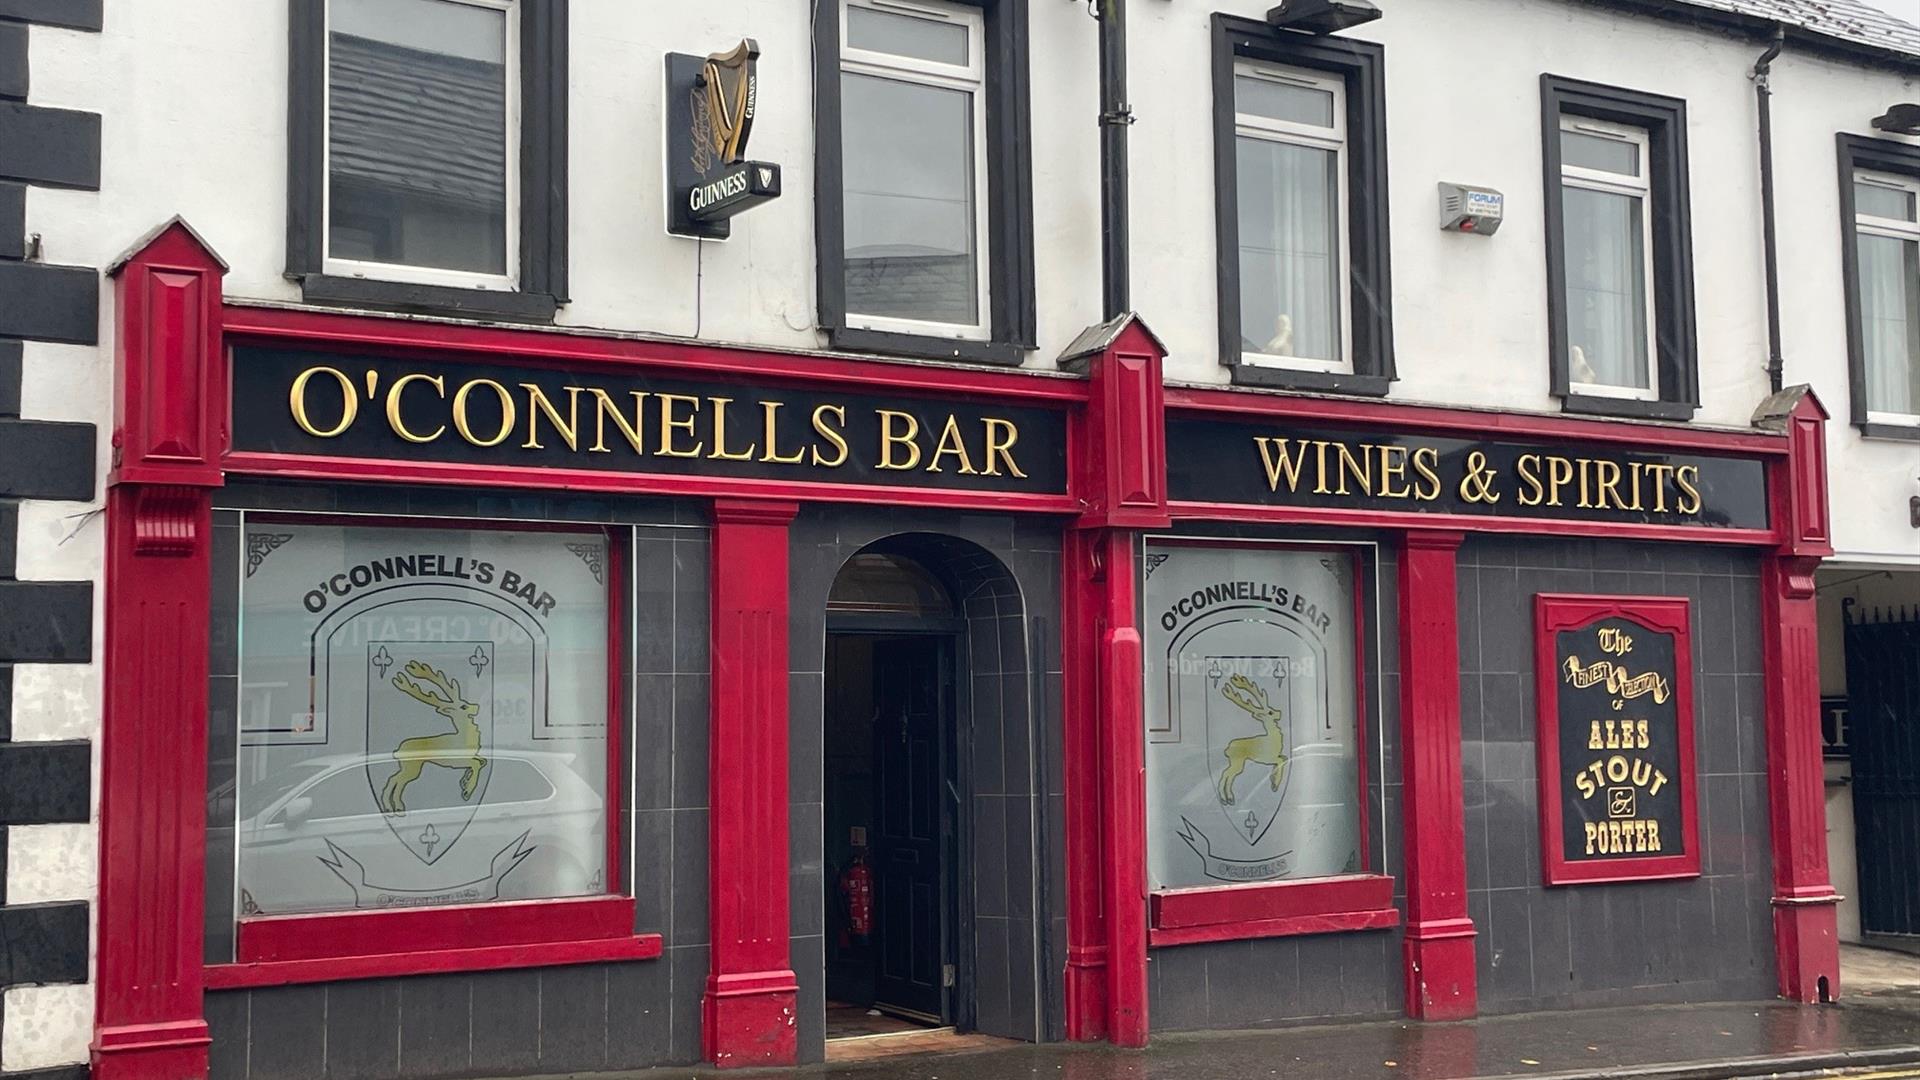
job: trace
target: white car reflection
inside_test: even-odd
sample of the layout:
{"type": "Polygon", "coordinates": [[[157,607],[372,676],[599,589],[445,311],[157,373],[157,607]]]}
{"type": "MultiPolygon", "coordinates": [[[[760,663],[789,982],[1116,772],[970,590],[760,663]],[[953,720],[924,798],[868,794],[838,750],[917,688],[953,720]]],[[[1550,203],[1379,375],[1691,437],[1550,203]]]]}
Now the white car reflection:
{"type": "Polygon", "coordinates": [[[245,803],[268,798],[265,808],[239,822],[242,915],[273,914],[361,907],[412,906],[494,899],[527,899],[596,894],[606,890],[605,802],[597,786],[580,773],[580,754],[495,749],[488,754],[488,778],[477,804],[416,806],[403,815],[383,814],[369,785],[369,770],[378,778],[394,768],[391,755],[322,757],[277,770],[246,792],[245,803]]]}

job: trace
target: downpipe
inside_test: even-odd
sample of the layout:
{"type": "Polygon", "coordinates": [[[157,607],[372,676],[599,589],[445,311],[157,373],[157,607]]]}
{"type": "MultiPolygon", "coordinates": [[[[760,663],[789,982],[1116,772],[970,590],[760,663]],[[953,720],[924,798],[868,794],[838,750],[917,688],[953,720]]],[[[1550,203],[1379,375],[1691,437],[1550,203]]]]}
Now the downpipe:
{"type": "Polygon", "coordinates": [[[1128,127],[1135,121],[1127,100],[1127,70],[1125,0],[1090,0],[1097,5],[1099,28],[1102,260],[1103,318],[1111,319],[1131,310],[1128,163],[1128,127]]]}
{"type": "Polygon", "coordinates": [[[1758,116],[1764,264],[1768,329],[1768,355],[1766,366],[1770,392],[1781,391],[1784,375],[1784,361],[1782,339],[1773,151],[1771,65],[1784,49],[1785,31],[1782,25],[1776,24],[1769,47],[1758,60],[1749,76],[1755,84],[1758,116]]]}

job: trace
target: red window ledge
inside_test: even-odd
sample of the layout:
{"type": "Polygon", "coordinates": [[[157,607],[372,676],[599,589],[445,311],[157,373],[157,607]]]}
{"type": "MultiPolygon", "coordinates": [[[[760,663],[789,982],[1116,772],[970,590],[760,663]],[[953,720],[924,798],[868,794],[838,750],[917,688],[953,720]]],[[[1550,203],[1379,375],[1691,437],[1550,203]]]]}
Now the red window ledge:
{"type": "Polygon", "coordinates": [[[213,990],[421,974],[653,959],[663,955],[661,935],[633,933],[635,901],[621,896],[574,900],[510,902],[479,905],[314,915],[260,916],[240,920],[236,963],[207,966],[204,985],[213,990]]]}
{"type": "Polygon", "coordinates": [[[1394,878],[1378,875],[1354,875],[1297,882],[1248,884],[1160,891],[1150,896],[1150,946],[1173,946],[1206,942],[1390,928],[1401,924],[1401,914],[1392,904],[1394,878]]]}

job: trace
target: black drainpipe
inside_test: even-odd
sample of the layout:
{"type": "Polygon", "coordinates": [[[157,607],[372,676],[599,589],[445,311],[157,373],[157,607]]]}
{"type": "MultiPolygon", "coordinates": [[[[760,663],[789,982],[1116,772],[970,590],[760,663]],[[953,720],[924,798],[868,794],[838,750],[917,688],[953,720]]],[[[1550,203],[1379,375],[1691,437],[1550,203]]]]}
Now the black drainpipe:
{"type": "Polygon", "coordinates": [[[1783,50],[1785,38],[1784,26],[1776,24],[1769,48],[1758,60],[1750,76],[1755,83],[1758,109],[1761,190],[1769,349],[1766,367],[1771,392],[1777,392],[1782,388],[1784,373],[1780,305],[1775,202],[1771,102],[1771,64],[1783,50]]]}
{"type": "Polygon", "coordinates": [[[1128,159],[1128,126],[1134,121],[1126,97],[1127,82],[1125,16],[1125,0],[1099,0],[1101,167],[1101,198],[1104,318],[1111,319],[1130,310],[1128,159]]]}

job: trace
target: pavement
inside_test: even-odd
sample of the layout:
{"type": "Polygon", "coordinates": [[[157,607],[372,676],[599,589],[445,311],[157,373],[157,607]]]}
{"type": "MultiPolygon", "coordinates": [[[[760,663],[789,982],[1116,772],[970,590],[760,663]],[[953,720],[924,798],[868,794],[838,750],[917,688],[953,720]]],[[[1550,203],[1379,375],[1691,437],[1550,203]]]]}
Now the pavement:
{"type": "Polygon", "coordinates": [[[1437,1080],[1734,1080],[1738,1078],[1854,1077],[1858,1080],[1920,1079],[1920,957],[1849,948],[1843,960],[1842,1005],[1800,1006],[1781,1002],[1624,1007],[1493,1017],[1451,1024],[1419,1024],[1403,1021],[1236,1032],[1160,1035],[1142,1052],[1083,1045],[1017,1046],[965,1053],[903,1057],[775,1071],[715,1073],[677,1067],[624,1074],[596,1074],[596,1079],[664,1080],[778,1078],[794,1080],[1437,1080]]]}

